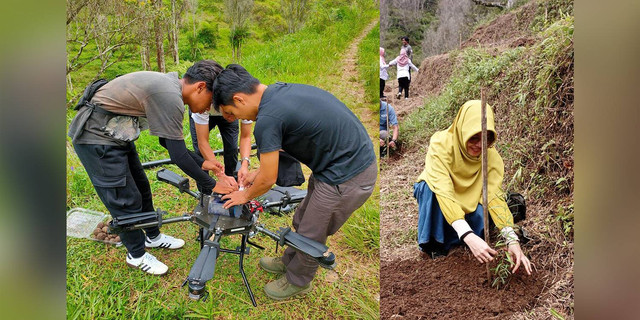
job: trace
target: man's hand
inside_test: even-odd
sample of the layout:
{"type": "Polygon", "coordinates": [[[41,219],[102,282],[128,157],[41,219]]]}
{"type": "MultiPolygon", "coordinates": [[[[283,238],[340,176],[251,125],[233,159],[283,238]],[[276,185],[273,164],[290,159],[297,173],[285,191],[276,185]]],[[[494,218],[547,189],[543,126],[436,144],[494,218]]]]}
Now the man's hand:
{"type": "Polygon", "coordinates": [[[522,251],[518,242],[514,241],[508,245],[508,252],[514,262],[515,260],[515,265],[511,272],[514,273],[516,272],[521,264],[523,265],[527,275],[531,275],[532,269],[532,264],[522,251]]]}
{"type": "Polygon", "coordinates": [[[218,182],[214,188],[211,190],[215,193],[222,194],[228,194],[234,191],[238,189],[236,187],[235,189],[228,184],[220,181],[218,181],[218,182]]]}
{"type": "Polygon", "coordinates": [[[483,263],[491,261],[495,258],[492,257],[498,253],[493,249],[482,239],[473,233],[471,233],[464,238],[464,242],[468,245],[476,259],[480,262],[483,263]]]}
{"type": "Polygon", "coordinates": [[[221,172],[224,172],[224,167],[218,160],[214,159],[210,160],[205,160],[201,166],[203,170],[210,170],[217,174],[221,172]]]}
{"type": "Polygon", "coordinates": [[[247,194],[245,190],[241,191],[236,191],[228,194],[222,197],[222,200],[229,200],[224,203],[223,208],[228,209],[235,205],[241,205],[247,203],[250,199],[249,200],[246,194],[247,194]]]}
{"type": "Polygon", "coordinates": [[[233,188],[232,192],[238,190],[238,184],[234,178],[226,175],[222,172],[219,173],[215,175],[218,179],[218,183],[222,183],[226,186],[233,188]]]}
{"type": "Polygon", "coordinates": [[[380,139],[379,138],[380,144],[381,147],[385,145],[385,141],[386,140],[380,139]]]}
{"type": "Polygon", "coordinates": [[[245,188],[251,186],[255,180],[258,174],[259,170],[254,170],[256,171],[251,171],[247,173],[244,177],[244,180],[240,180],[240,184],[244,186],[245,188]]]}
{"type": "Polygon", "coordinates": [[[389,142],[389,147],[393,148],[391,149],[396,149],[396,145],[395,140],[394,142],[393,140],[389,142]]]}
{"type": "Polygon", "coordinates": [[[240,187],[243,187],[247,186],[246,180],[247,176],[249,173],[248,165],[244,165],[244,160],[242,165],[238,172],[238,182],[240,187]]]}

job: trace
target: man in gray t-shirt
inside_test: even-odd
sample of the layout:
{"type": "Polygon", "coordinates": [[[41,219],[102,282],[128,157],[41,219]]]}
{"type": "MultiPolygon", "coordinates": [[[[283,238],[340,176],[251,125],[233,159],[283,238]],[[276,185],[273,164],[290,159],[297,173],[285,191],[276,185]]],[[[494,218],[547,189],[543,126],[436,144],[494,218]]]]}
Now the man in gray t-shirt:
{"type": "MultiPolygon", "coordinates": [[[[308,193],[293,215],[293,226],[298,234],[326,244],[327,237],[337,232],[355,210],[361,206],[371,195],[377,176],[377,168],[372,142],[361,122],[343,103],[330,93],[315,87],[300,84],[278,83],[267,86],[262,84],[240,65],[229,65],[216,79],[214,86],[214,109],[220,110],[227,120],[242,119],[255,121],[254,134],[260,155],[260,168],[243,183],[250,188],[230,193],[222,198],[227,200],[225,207],[245,203],[251,199],[264,193],[275,183],[278,171],[279,151],[283,150],[313,170],[307,187],[308,193]]],[[[308,292],[319,264],[313,259],[288,247],[282,257],[271,258],[265,257],[260,260],[260,266],[267,271],[286,275],[264,286],[266,294],[273,299],[280,300],[308,292]]]]}
{"type": "MultiPolygon", "coordinates": [[[[192,112],[204,112],[211,107],[213,80],[223,68],[213,60],[202,60],[189,68],[181,80],[175,72],[165,74],[146,71],[129,73],[116,78],[101,87],[81,106],[69,127],[69,133],[75,150],[101,200],[114,218],[131,214],[154,211],[150,185],[139,159],[134,142],[141,129],[149,128],[150,134],[158,137],[161,145],[168,149],[172,162],[196,180],[208,192],[227,193],[238,188],[224,183],[218,183],[201,170],[209,165],[187,150],[184,142],[183,127],[184,105],[187,104],[192,112]]],[[[167,273],[168,267],[145,250],[145,246],[177,249],[184,245],[184,241],[161,233],[157,226],[141,230],[123,231],[119,236],[127,249],[126,264],[154,275],[167,273]]]]}

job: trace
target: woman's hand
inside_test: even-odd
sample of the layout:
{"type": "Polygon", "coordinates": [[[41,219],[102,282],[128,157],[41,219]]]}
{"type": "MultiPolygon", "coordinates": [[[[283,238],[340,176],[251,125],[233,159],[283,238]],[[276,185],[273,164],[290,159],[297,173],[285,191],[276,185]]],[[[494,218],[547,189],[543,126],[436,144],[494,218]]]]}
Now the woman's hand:
{"type": "Polygon", "coordinates": [[[508,252],[514,262],[515,260],[515,265],[511,272],[514,273],[517,271],[521,264],[523,265],[527,275],[531,275],[532,269],[532,264],[522,251],[518,242],[513,240],[508,246],[508,252]]]}
{"type": "Polygon", "coordinates": [[[471,250],[476,259],[481,263],[485,263],[494,260],[493,256],[498,253],[493,249],[482,239],[473,233],[471,233],[465,237],[464,236],[464,241],[468,246],[471,250]]]}

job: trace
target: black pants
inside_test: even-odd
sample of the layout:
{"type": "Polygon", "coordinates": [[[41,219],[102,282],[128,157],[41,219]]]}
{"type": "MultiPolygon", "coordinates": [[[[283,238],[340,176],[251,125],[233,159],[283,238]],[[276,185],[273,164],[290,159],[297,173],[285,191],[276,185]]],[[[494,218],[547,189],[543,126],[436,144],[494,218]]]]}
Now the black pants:
{"type": "Polygon", "coordinates": [[[380,78],[380,97],[382,98],[384,95],[384,91],[386,83],[386,81],[380,78]]]}
{"type": "MultiPolygon", "coordinates": [[[[225,170],[225,174],[228,176],[233,176],[238,160],[238,151],[239,122],[237,119],[233,122],[228,122],[221,116],[209,116],[209,131],[218,126],[223,143],[223,154],[225,170]]],[[[199,150],[198,145],[197,136],[195,128],[195,123],[191,116],[191,112],[189,112],[190,130],[193,144],[194,152],[199,155],[202,156],[199,150]]]]}
{"type": "Polygon", "coordinates": [[[403,93],[402,92],[404,88],[405,93],[404,94],[405,98],[408,98],[409,94],[409,87],[410,81],[408,77],[401,77],[403,78],[398,78],[399,88],[399,93],[403,93]]]}
{"type": "MultiPolygon", "coordinates": [[[[98,195],[107,209],[114,218],[129,214],[154,211],[150,185],[140,162],[134,142],[130,142],[125,146],[74,144],[74,148],[80,160],[85,168],[98,195]]],[[[141,230],[123,231],[119,236],[130,254],[135,258],[142,256],[145,252],[145,233],[141,230]]],[[[153,238],[159,235],[160,231],[158,227],[144,228],[148,237],[153,238]]]]}

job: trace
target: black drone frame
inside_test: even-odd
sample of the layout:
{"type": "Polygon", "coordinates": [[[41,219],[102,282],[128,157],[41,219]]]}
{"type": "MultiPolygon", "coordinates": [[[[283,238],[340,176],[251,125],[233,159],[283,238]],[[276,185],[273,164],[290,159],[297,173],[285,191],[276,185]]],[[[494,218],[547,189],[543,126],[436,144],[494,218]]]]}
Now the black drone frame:
{"type": "Polygon", "coordinates": [[[250,245],[262,250],[263,247],[249,240],[259,233],[265,234],[276,241],[276,247],[286,245],[298,251],[315,259],[321,267],[332,269],[335,265],[335,255],[329,251],[326,245],[298,234],[289,228],[280,228],[276,233],[267,229],[258,222],[259,214],[264,207],[283,207],[291,203],[301,202],[305,195],[292,195],[287,194],[279,201],[265,201],[261,203],[256,201],[226,209],[222,209],[219,194],[206,195],[189,190],[189,180],[167,169],[162,169],[157,172],[158,180],[168,183],[178,188],[180,192],[186,193],[198,199],[198,203],[192,213],[178,217],[163,219],[164,211],[158,211],[126,215],[113,219],[109,227],[111,233],[118,233],[124,231],[144,228],[171,223],[189,221],[199,225],[199,238],[201,249],[200,253],[195,261],[183,286],[188,284],[189,298],[196,300],[205,299],[207,295],[205,287],[207,282],[213,278],[217,259],[220,252],[235,254],[239,255],[239,271],[242,276],[253,306],[257,306],[254,295],[248,282],[243,266],[244,255],[249,253],[250,245]],[[233,249],[221,248],[220,241],[221,237],[236,234],[242,235],[240,246],[233,249]]]}

